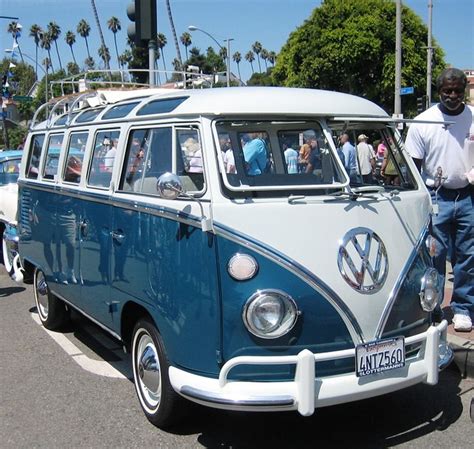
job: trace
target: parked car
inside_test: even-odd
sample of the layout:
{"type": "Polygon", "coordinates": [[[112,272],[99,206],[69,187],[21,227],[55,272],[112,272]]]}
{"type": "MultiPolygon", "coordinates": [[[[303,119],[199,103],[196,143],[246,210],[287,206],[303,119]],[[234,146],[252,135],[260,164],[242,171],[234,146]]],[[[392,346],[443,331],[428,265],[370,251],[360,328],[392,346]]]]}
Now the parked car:
{"type": "Polygon", "coordinates": [[[5,150],[0,153],[0,236],[2,240],[2,252],[5,269],[11,274],[13,266],[12,267],[13,260],[17,252],[17,239],[13,236],[17,221],[17,213],[18,191],[17,181],[20,170],[20,165],[23,152],[20,150],[5,150]]]}

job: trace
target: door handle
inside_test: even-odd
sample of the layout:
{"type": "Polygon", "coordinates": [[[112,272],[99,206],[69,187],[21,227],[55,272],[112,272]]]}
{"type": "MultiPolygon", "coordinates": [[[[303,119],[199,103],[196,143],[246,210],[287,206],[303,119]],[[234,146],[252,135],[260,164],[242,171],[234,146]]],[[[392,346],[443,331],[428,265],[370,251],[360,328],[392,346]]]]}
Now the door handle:
{"type": "Polygon", "coordinates": [[[122,244],[125,238],[125,234],[121,231],[119,230],[115,231],[112,231],[111,234],[112,237],[117,243],[122,244]]]}
{"type": "Polygon", "coordinates": [[[80,231],[82,236],[85,237],[87,236],[88,232],[88,225],[89,225],[87,220],[83,220],[80,224],[80,231]]]}

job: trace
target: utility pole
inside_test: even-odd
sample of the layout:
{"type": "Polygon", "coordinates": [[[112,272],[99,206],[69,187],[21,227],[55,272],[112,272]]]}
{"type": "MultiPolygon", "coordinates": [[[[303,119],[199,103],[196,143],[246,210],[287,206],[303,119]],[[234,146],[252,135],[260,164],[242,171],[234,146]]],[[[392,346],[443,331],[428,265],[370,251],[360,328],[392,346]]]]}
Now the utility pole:
{"type": "Polygon", "coordinates": [[[433,5],[432,0],[429,0],[428,7],[428,28],[427,51],[427,68],[426,91],[426,110],[431,106],[431,100],[432,94],[431,90],[432,82],[432,54],[433,50],[432,43],[432,13],[433,5]]]}
{"type": "Polygon", "coordinates": [[[395,87],[394,110],[394,114],[398,115],[401,114],[401,98],[400,94],[401,84],[401,40],[401,11],[402,7],[401,0],[396,0],[396,37],[395,60],[395,87]]]}

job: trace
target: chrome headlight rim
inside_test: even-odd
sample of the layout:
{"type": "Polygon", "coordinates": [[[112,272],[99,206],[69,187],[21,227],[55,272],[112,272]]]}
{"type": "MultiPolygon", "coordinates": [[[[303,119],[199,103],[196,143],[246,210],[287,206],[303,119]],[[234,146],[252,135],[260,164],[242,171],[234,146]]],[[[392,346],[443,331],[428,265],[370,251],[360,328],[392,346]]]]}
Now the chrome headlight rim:
{"type": "Polygon", "coordinates": [[[242,319],[247,330],[253,335],[259,338],[268,340],[279,338],[289,333],[295,326],[298,320],[298,316],[301,314],[294,299],[284,291],[276,289],[265,289],[257,291],[247,299],[242,312],[242,319]],[[269,296],[277,297],[282,300],[285,306],[285,312],[279,322],[278,326],[270,332],[266,333],[256,328],[252,323],[250,314],[254,312],[257,306],[257,302],[269,296]],[[282,320],[289,310],[290,319],[282,320]]]}
{"type": "Polygon", "coordinates": [[[426,312],[432,312],[436,307],[438,303],[440,296],[440,284],[439,273],[435,268],[431,267],[425,271],[421,280],[420,293],[419,292],[420,302],[421,308],[426,312]],[[426,299],[428,295],[426,294],[427,290],[431,290],[435,293],[434,300],[428,301],[426,299]],[[433,281],[435,278],[435,282],[433,281]]]}

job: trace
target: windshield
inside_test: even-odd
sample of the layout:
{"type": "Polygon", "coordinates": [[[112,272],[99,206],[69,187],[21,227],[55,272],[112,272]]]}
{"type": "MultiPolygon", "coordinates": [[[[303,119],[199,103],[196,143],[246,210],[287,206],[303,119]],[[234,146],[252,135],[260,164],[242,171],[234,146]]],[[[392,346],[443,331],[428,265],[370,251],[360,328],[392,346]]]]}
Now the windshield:
{"type": "Polygon", "coordinates": [[[224,186],[230,196],[241,196],[243,192],[252,192],[252,196],[259,196],[264,192],[272,196],[309,194],[313,195],[334,193],[350,184],[351,188],[363,187],[413,189],[415,185],[401,148],[398,135],[383,122],[372,122],[352,123],[335,121],[329,124],[330,131],[317,121],[280,121],[222,120],[215,123],[217,133],[219,162],[224,186]]]}
{"type": "Polygon", "coordinates": [[[268,121],[237,121],[221,121],[216,123],[220,154],[221,170],[224,174],[224,183],[230,191],[244,191],[281,190],[294,189],[299,190],[317,188],[340,188],[349,181],[344,173],[342,162],[331,147],[320,123],[316,122],[268,121]]]}

